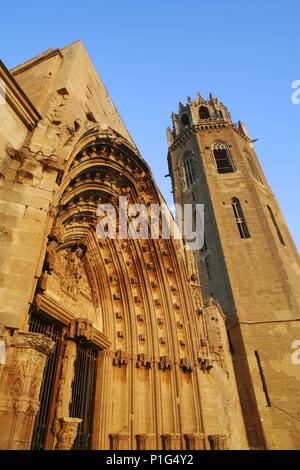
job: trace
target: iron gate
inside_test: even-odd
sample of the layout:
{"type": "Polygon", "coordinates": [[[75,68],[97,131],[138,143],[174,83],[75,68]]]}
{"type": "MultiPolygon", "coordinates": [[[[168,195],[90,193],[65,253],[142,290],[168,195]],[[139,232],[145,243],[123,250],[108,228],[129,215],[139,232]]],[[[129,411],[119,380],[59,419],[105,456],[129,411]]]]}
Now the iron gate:
{"type": "Polygon", "coordinates": [[[96,379],[96,370],[98,351],[90,346],[81,342],[77,342],[77,355],[75,363],[75,370],[74,379],[72,387],[72,400],[70,406],[70,416],[83,419],[79,426],[77,435],[72,449],[79,450],[88,450],[92,448],[92,440],[94,409],[95,395],[96,379]]]}
{"type": "Polygon", "coordinates": [[[46,440],[50,417],[51,407],[52,402],[56,376],[62,337],[62,331],[60,327],[53,323],[42,318],[35,313],[31,313],[29,324],[29,331],[36,333],[40,333],[52,339],[55,343],[55,348],[53,353],[47,360],[40,392],[40,407],[36,417],[31,444],[31,450],[44,450],[45,446],[46,440]]]}

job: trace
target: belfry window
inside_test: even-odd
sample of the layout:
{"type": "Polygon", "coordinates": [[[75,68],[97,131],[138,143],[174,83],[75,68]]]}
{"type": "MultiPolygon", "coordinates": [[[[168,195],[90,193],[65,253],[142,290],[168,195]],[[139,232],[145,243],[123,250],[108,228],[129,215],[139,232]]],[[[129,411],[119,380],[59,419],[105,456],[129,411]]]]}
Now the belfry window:
{"type": "Polygon", "coordinates": [[[232,205],[234,213],[236,219],[236,223],[240,234],[240,237],[243,239],[251,238],[250,234],[244,215],[240,202],[237,198],[233,198],[232,201],[232,205]]]}
{"type": "Polygon", "coordinates": [[[199,111],[199,115],[200,119],[210,119],[210,114],[208,108],[205,106],[200,106],[199,111]]]}
{"type": "Polygon", "coordinates": [[[213,152],[215,160],[218,173],[231,173],[235,171],[232,160],[227,147],[224,143],[216,143],[213,148],[213,152]]]}
{"type": "Polygon", "coordinates": [[[282,235],[276,219],[274,214],[271,208],[267,205],[267,208],[273,224],[277,233],[277,235],[281,244],[284,246],[286,246],[285,242],[282,235]]]}
{"type": "Polygon", "coordinates": [[[185,156],[183,165],[184,167],[184,172],[185,182],[187,187],[193,185],[195,180],[195,176],[192,161],[192,155],[189,154],[185,156]]]}
{"type": "Polygon", "coordinates": [[[261,183],[263,183],[262,179],[260,175],[254,162],[250,156],[251,155],[247,155],[247,159],[249,167],[253,177],[258,181],[261,183]]]}
{"type": "Polygon", "coordinates": [[[184,127],[188,127],[190,125],[190,121],[188,116],[185,112],[181,117],[181,123],[183,126],[184,127]]]}

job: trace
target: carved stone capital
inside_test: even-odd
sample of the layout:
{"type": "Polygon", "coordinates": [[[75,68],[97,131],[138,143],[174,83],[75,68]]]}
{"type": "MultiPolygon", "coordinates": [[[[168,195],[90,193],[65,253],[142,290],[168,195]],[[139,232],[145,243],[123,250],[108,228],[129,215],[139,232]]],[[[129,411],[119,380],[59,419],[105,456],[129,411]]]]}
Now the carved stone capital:
{"type": "Polygon", "coordinates": [[[1,366],[0,397],[0,421],[6,424],[1,431],[0,436],[0,449],[26,449],[30,448],[30,442],[34,423],[34,419],[39,409],[39,397],[42,380],[47,357],[54,349],[55,343],[50,339],[42,334],[27,332],[16,332],[13,337],[8,338],[6,350],[7,357],[5,365],[1,366]]]}
{"type": "Polygon", "coordinates": [[[228,450],[228,439],[226,435],[223,435],[218,434],[214,435],[210,435],[208,436],[208,440],[210,444],[211,450],[228,450]]]}
{"type": "Polygon", "coordinates": [[[129,450],[130,445],[129,447],[130,436],[129,434],[121,433],[112,433],[109,435],[110,441],[110,449],[113,450],[129,450]]]}
{"type": "Polygon", "coordinates": [[[181,448],[180,440],[181,436],[182,435],[178,434],[173,433],[171,434],[162,434],[162,444],[163,450],[180,450],[181,448]]]}
{"type": "Polygon", "coordinates": [[[205,437],[204,433],[188,433],[183,435],[186,443],[186,449],[189,450],[205,450],[205,437]]]}
{"type": "Polygon", "coordinates": [[[49,338],[44,335],[39,333],[25,332],[19,332],[13,337],[11,345],[17,348],[28,349],[33,349],[42,353],[46,355],[50,355],[54,351],[55,343],[49,338]]]}
{"type": "Polygon", "coordinates": [[[143,433],[145,434],[137,434],[136,436],[136,440],[137,450],[155,450],[155,434],[147,434],[143,433]]]}
{"type": "Polygon", "coordinates": [[[70,417],[64,417],[59,419],[60,429],[57,435],[57,442],[54,450],[71,450],[73,446],[74,442],[76,438],[79,425],[82,421],[82,419],[70,417]]]}

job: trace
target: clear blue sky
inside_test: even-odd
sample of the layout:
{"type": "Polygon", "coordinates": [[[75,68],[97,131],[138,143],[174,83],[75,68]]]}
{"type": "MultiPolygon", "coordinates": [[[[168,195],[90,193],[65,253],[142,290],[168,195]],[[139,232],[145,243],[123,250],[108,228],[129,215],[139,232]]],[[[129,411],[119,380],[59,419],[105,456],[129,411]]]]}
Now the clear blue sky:
{"type": "Polygon", "coordinates": [[[82,40],[94,64],[143,156],[151,166],[157,182],[168,202],[172,202],[170,180],[163,177],[167,172],[167,150],[165,130],[170,123],[171,110],[177,110],[179,100],[185,101],[188,94],[193,98],[197,90],[206,98],[210,91],[229,107],[234,121],[241,120],[246,123],[252,137],[258,138],[256,149],[266,175],[279,201],[298,247],[300,249],[300,219],[299,215],[300,175],[299,140],[300,106],[291,103],[291,82],[300,78],[299,61],[300,33],[300,0],[215,0],[211,2],[204,0],[86,0],[18,1],[1,3],[1,39],[2,59],[9,68],[16,65],[49,48],[62,47],[78,39],[82,40]]]}

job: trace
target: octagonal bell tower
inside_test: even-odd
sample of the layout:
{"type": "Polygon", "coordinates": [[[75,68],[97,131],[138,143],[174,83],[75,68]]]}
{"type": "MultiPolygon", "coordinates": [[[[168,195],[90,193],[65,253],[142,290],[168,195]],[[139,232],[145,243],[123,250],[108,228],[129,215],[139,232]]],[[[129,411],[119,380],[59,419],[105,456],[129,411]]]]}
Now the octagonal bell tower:
{"type": "Polygon", "coordinates": [[[265,177],[246,127],[242,122],[233,123],[228,109],[212,94],[207,101],[198,94],[194,100],[188,97],[186,104],[180,103],[178,113],[172,113],[173,128],[167,128],[169,173],[172,180],[174,201],[182,206],[187,203],[204,204],[204,218],[205,238],[203,247],[195,253],[200,275],[204,299],[212,296],[219,301],[228,319],[228,331],[232,347],[240,395],[249,442],[252,448],[293,449],[300,447],[300,410],[298,396],[300,385],[300,366],[295,359],[295,348],[300,337],[300,267],[299,256],[277,201],[265,177]]]}

